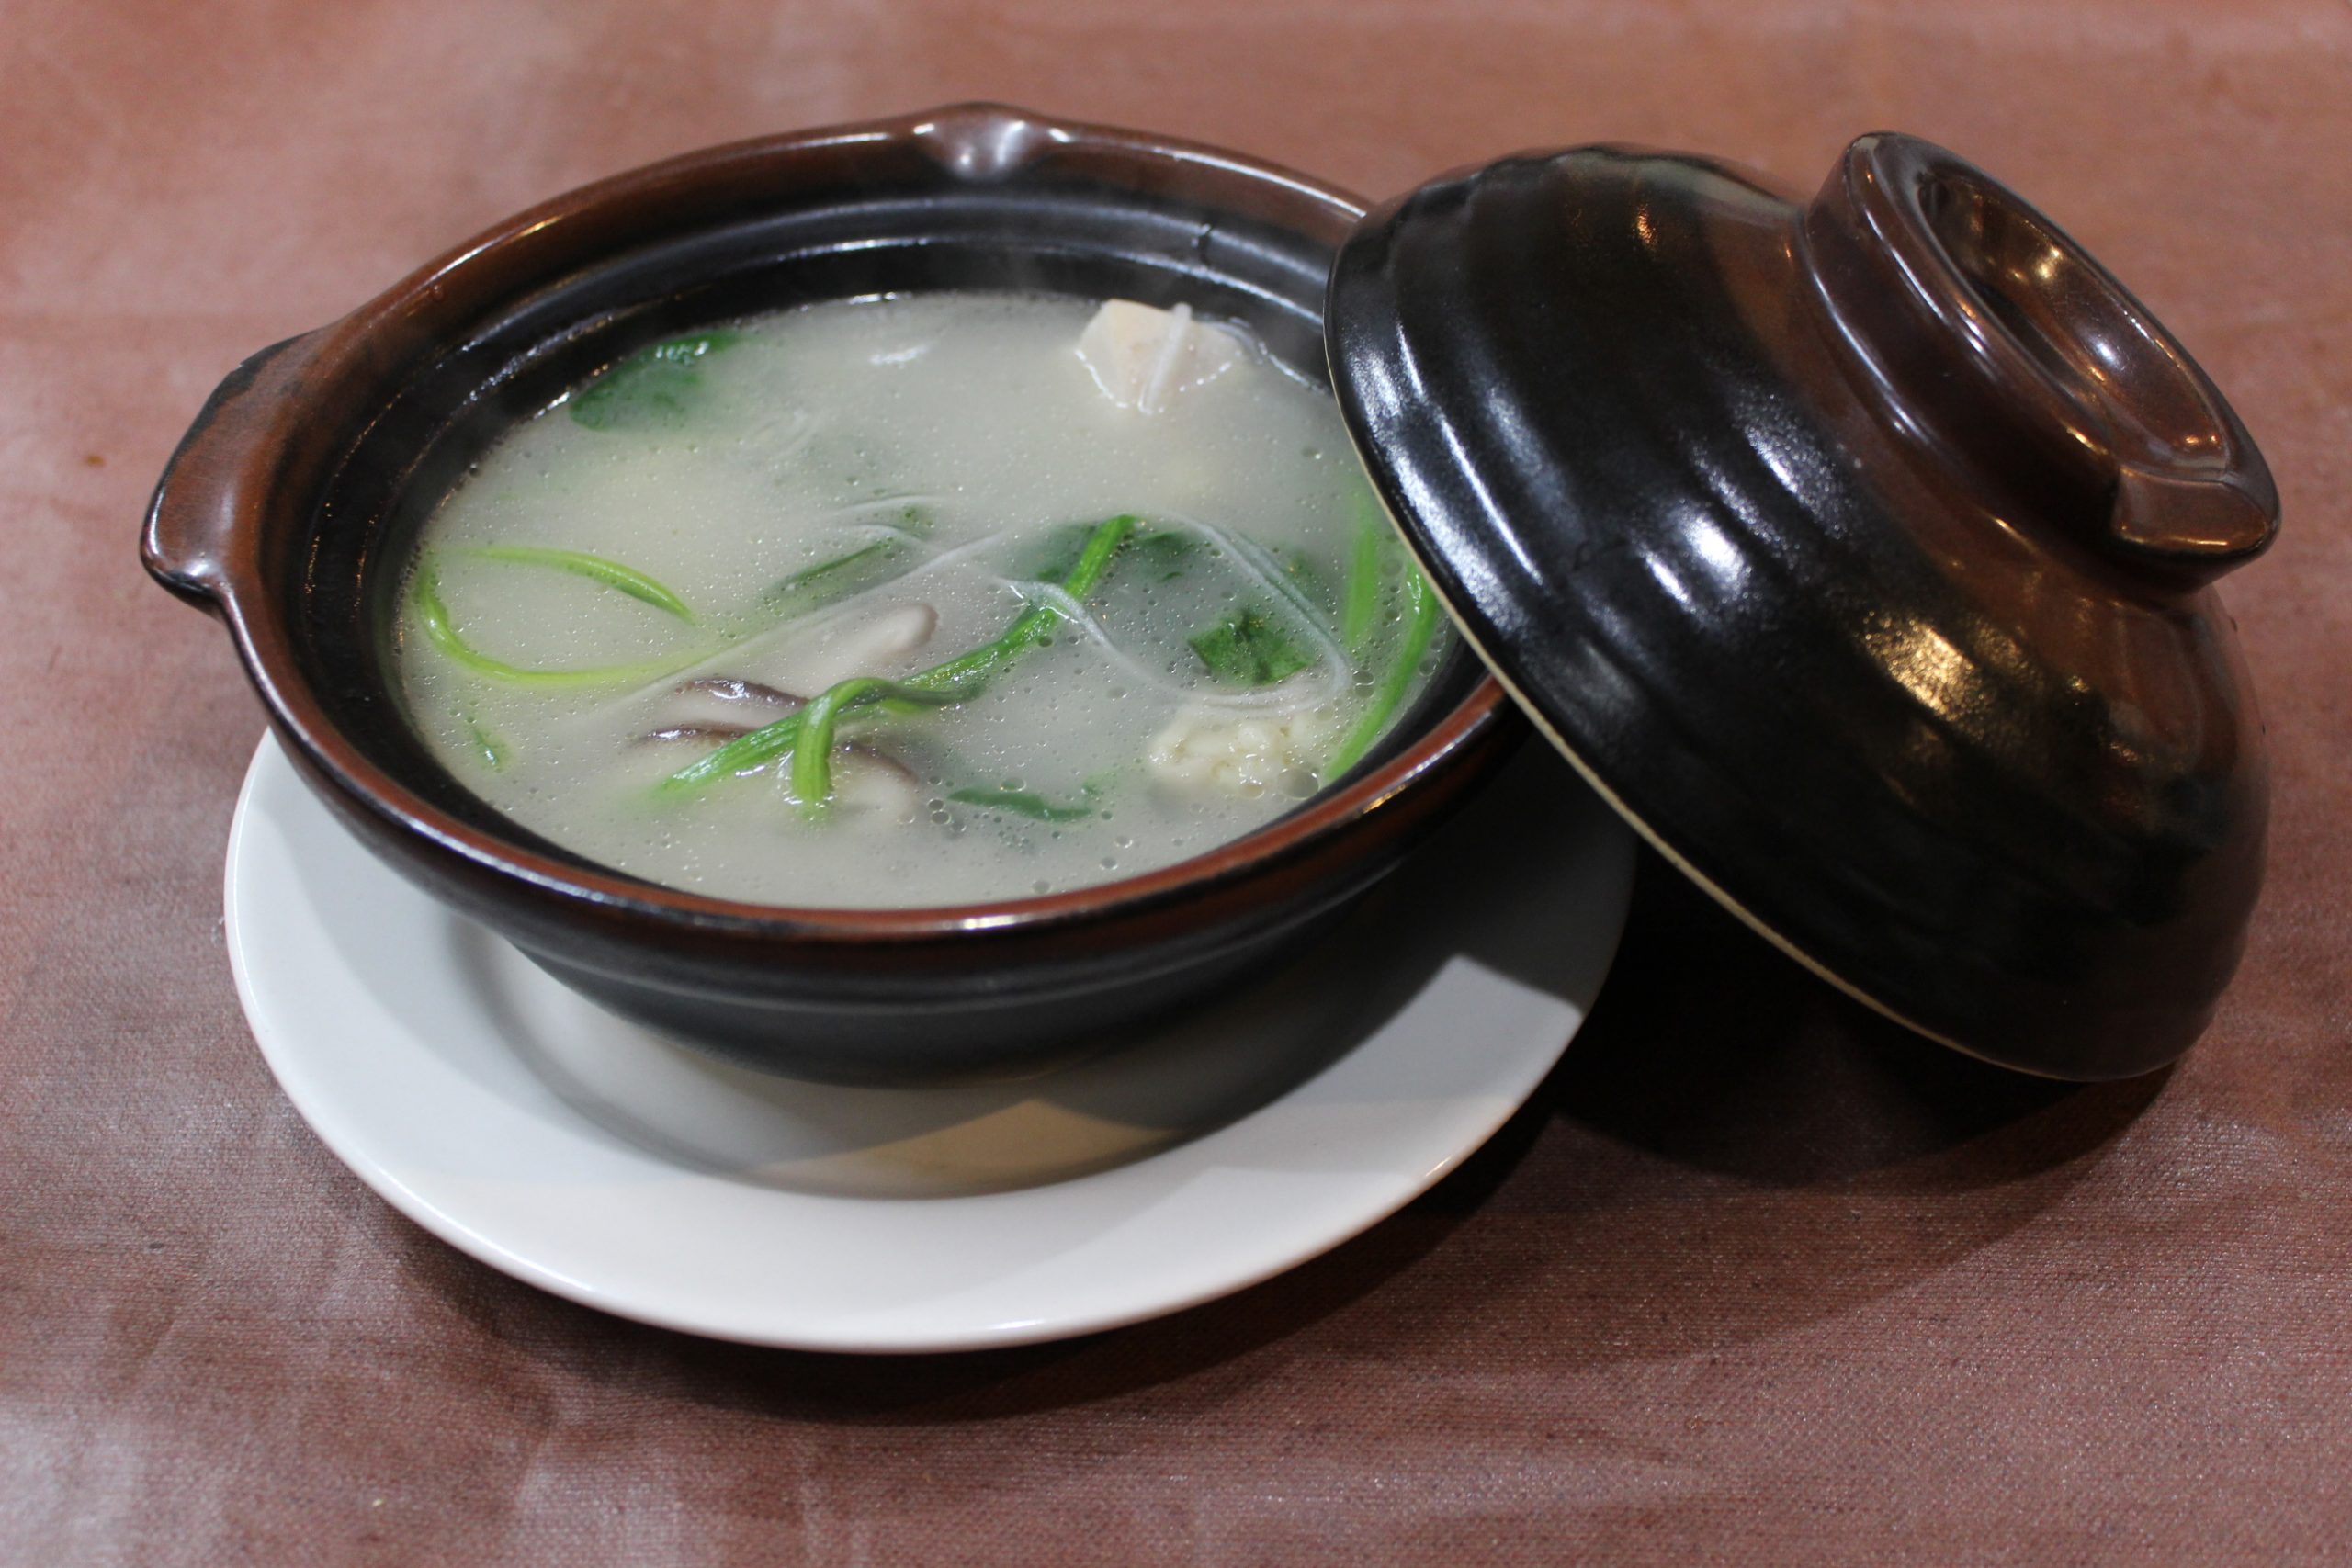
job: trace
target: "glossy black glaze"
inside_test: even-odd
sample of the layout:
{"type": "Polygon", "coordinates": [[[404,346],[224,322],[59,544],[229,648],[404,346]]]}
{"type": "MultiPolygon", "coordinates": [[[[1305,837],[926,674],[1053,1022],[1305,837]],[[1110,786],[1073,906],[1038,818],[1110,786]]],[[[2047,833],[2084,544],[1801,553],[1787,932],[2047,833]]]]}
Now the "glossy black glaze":
{"type": "Polygon", "coordinates": [[[492,927],[550,971],[617,1010],[763,1066],[848,1081],[900,1082],[1023,1070],[1115,1041],[1121,1026],[1183,1004],[1278,958],[1387,870],[1500,761],[1521,731],[1510,707],[1465,651],[1351,779],[1266,829],[1175,867],[1092,889],[963,908],[891,910],[786,909],[698,897],[601,868],[522,830],[464,789],[424,749],[401,713],[384,645],[399,568],[421,519],[466,462],[514,418],[638,345],[691,326],[798,302],[892,290],[1022,288],[1172,301],[1246,321],[1273,351],[1312,375],[1321,370],[1321,299],[1331,256],[1361,210],[1340,192],[1214,151],[978,106],[709,150],[560,197],[436,261],[343,321],[253,357],[209,402],[158,487],[142,546],[147,568],[171,590],[220,614],[297,768],[339,817],[390,863],[453,908],[492,927]]]}
{"type": "Polygon", "coordinates": [[[1602,146],[1515,158],[1435,183],[1372,214],[1344,249],[1330,288],[1330,355],[1351,426],[1390,505],[1463,626],[1555,739],[1657,845],[1781,945],[1912,1027],[1994,1061],[2063,1077],[2125,1077],[2170,1061],[2198,1037],[2235,966],[2260,879],[2267,799],[2264,746],[2229,620],[2205,582],[2268,543],[2278,517],[2269,473],[2222,397],[2138,303],[2052,224],[1980,172],[1927,143],[1888,134],[1860,140],[1809,206],[1707,160],[1602,146]]]}

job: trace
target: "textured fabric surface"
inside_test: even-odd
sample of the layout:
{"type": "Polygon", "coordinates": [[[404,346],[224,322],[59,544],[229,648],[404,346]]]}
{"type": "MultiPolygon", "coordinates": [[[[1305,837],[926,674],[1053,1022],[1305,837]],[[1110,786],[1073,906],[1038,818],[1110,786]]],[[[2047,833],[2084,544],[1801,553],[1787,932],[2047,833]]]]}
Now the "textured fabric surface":
{"type": "Polygon", "coordinates": [[[0,1558],[13,1562],[969,1561],[1169,1562],[1559,1561],[2319,1562],[2352,1550],[2352,1029],[2346,978],[2352,836],[2352,11],[2339,0],[2000,0],[1983,6],[1247,0],[650,5],[123,4],[0,2],[0,510],[10,551],[0,664],[0,1558]],[[1810,187],[1852,133],[1890,125],[1944,141],[2013,182],[2109,262],[2202,357],[2267,449],[2287,501],[2279,547],[2229,583],[2277,749],[2275,858],[2245,969],[2213,1032],[2177,1071],[2075,1090],[2006,1077],[1912,1042],[1804,977],[1649,862],[1620,968],[1568,1062],[1490,1149],[1408,1213],[1291,1276],[1169,1321],[1055,1348],[894,1363],[745,1351],[605,1319],[477,1267],[398,1218],[326,1154],[276,1090],[242,1023],[222,950],[218,882],[232,797],[260,720],[220,630],[143,580],[132,536],[149,485],[209,389],[245,352],[340,314],[432,253],[514,209],[586,178],[713,141],[983,95],[1245,148],[1375,194],[1509,148],[1607,138],[1720,151],[1810,187]]]}

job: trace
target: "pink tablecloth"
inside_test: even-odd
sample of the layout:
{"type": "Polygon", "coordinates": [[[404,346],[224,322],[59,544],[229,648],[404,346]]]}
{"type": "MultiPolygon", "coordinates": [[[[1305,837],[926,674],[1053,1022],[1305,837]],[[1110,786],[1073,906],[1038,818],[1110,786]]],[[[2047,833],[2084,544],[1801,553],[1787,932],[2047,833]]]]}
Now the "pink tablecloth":
{"type": "Polygon", "coordinates": [[[20,1563],[430,1562],[1169,1562],[1564,1561],[2319,1561],[2352,1551],[2352,1017],[2346,981],[2352,811],[2352,11],[2336,0],[1956,6],[1231,0],[797,5],[14,4],[0,16],[0,480],[10,557],[0,653],[0,1554],[20,1563]],[[2080,1091],[2010,1078],[1909,1041],[1813,984],[1650,863],[1620,969],[1568,1063],[1485,1156],[1400,1217],[1287,1278],[1175,1319],[1058,1348],[876,1363],[729,1348],[599,1317],[472,1264],[398,1218],[323,1151],[275,1089],[242,1024],[220,943],[219,875],[232,794],[261,723],[222,636],[139,575],[132,535],[149,485],[207,390],[244,352],[334,317],[468,231],[571,183],[712,141],[980,96],[1225,142],[1380,194],[1509,148],[1610,137],[1718,151],[1810,186],[1852,133],[1890,125],[1945,141],[2033,196],[2126,277],[2204,359],[2268,451],[2289,510],[2282,544],[2228,585],[2267,711],[2278,766],[2274,874],[2242,978],[2206,1043],[2174,1073],[2080,1091]]]}

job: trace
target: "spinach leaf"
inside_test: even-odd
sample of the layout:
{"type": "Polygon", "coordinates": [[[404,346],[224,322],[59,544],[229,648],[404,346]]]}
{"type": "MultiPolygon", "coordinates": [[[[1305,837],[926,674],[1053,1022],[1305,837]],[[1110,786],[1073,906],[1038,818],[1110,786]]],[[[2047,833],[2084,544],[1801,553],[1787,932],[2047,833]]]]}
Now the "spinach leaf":
{"type": "Polygon", "coordinates": [[[1417,567],[1408,562],[1404,566],[1405,619],[1402,643],[1366,708],[1323,768],[1322,775],[1326,780],[1339,778],[1366,755],[1395,716],[1444,616],[1436,594],[1417,567]]]}
{"type": "Polygon", "coordinates": [[[478,558],[505,563],[541,566],[589,579],[693,624],[695,618],[692,611],[675,592],[650,577],[621,563],[583,552],[548,547],[511,545],[489,545],[461,548],[461,553],[478,558]]]}
{"type": "Polygon", "coordinates": [[[1351,660],[1361,660],[1369,649],[1377,627],[1387,567],[1389,527],[1367,491],[1359,492],[1357,525],[1350,554],[1340,625],[1341,640],[1351,660]]]}
{"type": "Polygon", "coordinates": [[[809,612],[882,582],[899,573],[901,560],[914,542],[928,536],[933,521],[929,509],[910,502],[902,509],[894,525],[901,532],[800,569],[771,585],[765,595],[772,604],[781,602],[795,614],[809,612]]]}
{"type": "Polygon", "coordinates": [[[1299,643],[1274,617],[1261,608],[1251,607],[1191,637],[1188,642],[1214,679],[1226,685],[1261,687],[1273,684],[1316,662],[1314,654],[1299,643]]]}
{"type": "MultiPolygon", "coordinates": [[[[1147,527],[1136,531],[1127,547],[1143,575],[1152,581],[1168,581],[1182,577],[1203,543],[1195,535],[1173,529],[1147,527]]],[[[1048,531],[1017,565],[1016,576],[1026,581],[1058,581],[1069,573],[1085,547],[1092,525],[1072,523],[1048,531]]]]}
{"type": "Polygon", "coordinates": [[[1058,582],[1073,570],[1085,547],[1092,525],[1081,522],[1061,525],[1046,532],[1014,564],[1013,577],[1023,581],[1058,582]]]}
{"type": "MultiPolygon", "coordinates": [[[[827,690],[805,706],[761,728],[729,741],[662,782],[657,791],[673,794],[696,789],[789,755],[792,788],[808,811],[820,813],[831,795],[830,759],[835,725],[842,714],[869,707],[901,715],[960,702],[978,694],[1001,669],[1025,651],[1045,642],[1064,616],[1057,606],[1040,604],[1026,607],[996,640],[899,681],[854,676],[827,690]]],[[[1125,513],[1091,525],[1084,549],[1059,583],[1065,592],[1080,601],[1093,592],[1139,520],[1125,513]]]]}
{"type": "Polygon", "coordinates": [[[1153,529],[1137,535],[1133,546],[1142,559],[1142,569],[1154,581],[1169,581],[1181,578],[1201,546],[1200,538],[1193,535],[1168,529],[1153,529]]]}
{"type": "Polygon", "coordinates": [[[1042,822],[1065,823],[1086,819],[1096,813],[1092,803],[1072,807],[1056,806],[1035,792],[997,786],[989,788],[977,787],[956,790],[947,796],[951,801],[986,808],[1007,811],[1042,822]]]}
{"type": "Polygon", "coordinates": [[[886,537],[845,554],[815,563],[785,578],[771,587],[766,596],[772,604],[782,603],[798,613],[811,611],[877,584],[899,573],[899,560],[909,547],[909,541],[886,537]]]}
{"type": "Polygon", "coordinates": [[[436,562],[429,556],[419,562],[410,586],[409,598],[426,639],[447,658],[476,674],[514,684],[552,690],[642,682],[679,667],[680,660],[652,660],[623,665],[567,669],[547,669],[514,665],[473,648],[457,629],[439,591],[436,562]]]}
{"type": "Polygon", "coordinates": [[[1283,577],[1306,600],[1329,613],[1339,603],[1327,573],[1302,550],[1277,547],[1269,552],[1280,567],[1283,577]]]}
{"type": "Polygon", "coordinates": [[[477,754],[492,772],[503,772],[511,755],[503,740],[469,714],[460,714],[460,717],[473,741],[477,754]]]}
{"type": "Polygon", "coordinates": [[[720,329],[654,344],[619,362],[568,403],[571,419],[588,428],[602,430],[675,428],[685,422],[702,390],[701,359],[733,344],[739,334],[720,329]]]}

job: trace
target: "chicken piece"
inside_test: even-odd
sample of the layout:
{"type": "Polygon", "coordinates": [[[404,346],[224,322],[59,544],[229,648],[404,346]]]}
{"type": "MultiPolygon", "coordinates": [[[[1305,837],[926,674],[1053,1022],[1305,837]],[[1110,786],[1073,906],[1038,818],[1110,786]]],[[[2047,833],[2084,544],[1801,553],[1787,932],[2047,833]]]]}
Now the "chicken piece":
{"type": "Polygon", "coordinates": [[[1306,798],[1318,786],[1317,764],[1329,738],[1330,723],[1316,711],[1235,717],[1191,707],[1181,712],[1152,741],[1147,759],[1150,776],[1159,784],[1192,794],[1216,792],[1251,799],[1272,791],[1295,798],[1306,798]]]}
{"type": "Polygon", "coordinates": [[[1188,304],[1165,310],[1130,300],[1112,299],[1101,305],[1079,340],[1076,351],[1106,397],[1118,405],[1148,415],[1160,412],[1176,395],[1207,383],[1237,363],[1245,352],[1240,339],[1224,328],[1194,321],[1188,304]]]}

